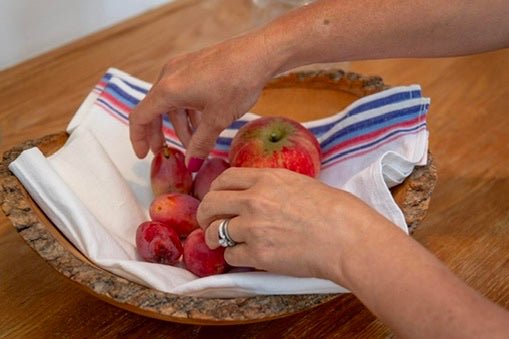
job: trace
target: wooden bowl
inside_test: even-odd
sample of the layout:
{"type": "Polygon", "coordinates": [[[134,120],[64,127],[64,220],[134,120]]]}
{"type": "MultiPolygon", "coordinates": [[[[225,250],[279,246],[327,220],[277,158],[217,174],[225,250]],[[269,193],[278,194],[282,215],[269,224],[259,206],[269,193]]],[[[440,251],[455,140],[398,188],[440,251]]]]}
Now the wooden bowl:
{"type": "MultiPolygon", "coordinates": [[[[63,236],[26,192],[23,186],[8,169],[8,165],[25,149],[37,146],[47,156],[59,149],[69,136],[63,132],[34,140],[30,140],[6,152],[0,167],[0,198],[3,211],[26,242],[47,262],[59,272],[96,297],[121,308],[146,316],[181,323],[224,325],[265,321],[294,314],[341,297],[341,294],[283,295],[232,298],[228,299],[189,297],[160,292],[132,282],[97,267],[84,256],[63,236]]],[[[336,113],[358,98],[387,88],[380,77],[366,77],[356,74],[336,70],[328,71],[292,73],[276,78],[266,86],[259,101],[252,111],[261,115],[286,115],[300,121],[317,119],[336,113]]],[[[427,166],[416,168],[406,181],[392,190],[393,195],[405,216],[411,231],[424,218],[436,180],[436,171],[430,154],[427,166]]]]}

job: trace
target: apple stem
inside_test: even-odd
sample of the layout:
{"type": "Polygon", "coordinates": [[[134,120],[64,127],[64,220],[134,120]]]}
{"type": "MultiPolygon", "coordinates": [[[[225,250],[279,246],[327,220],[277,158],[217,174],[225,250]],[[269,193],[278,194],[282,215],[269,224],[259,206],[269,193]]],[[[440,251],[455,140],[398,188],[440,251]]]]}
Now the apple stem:
{"type": "Polygon", "coordinates": [[[170,155],[169,150],[166,144],[165,146],[164,144],[163,149],[163,155],[166,159],[169,158],[170,155]]]}

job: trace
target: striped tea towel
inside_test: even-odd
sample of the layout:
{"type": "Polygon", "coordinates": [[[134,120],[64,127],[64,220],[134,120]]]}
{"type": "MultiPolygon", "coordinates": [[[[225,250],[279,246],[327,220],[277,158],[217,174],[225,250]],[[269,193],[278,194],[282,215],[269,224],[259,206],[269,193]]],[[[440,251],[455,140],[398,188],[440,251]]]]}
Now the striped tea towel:
{"type": "MultiPolygon", "coordinates": [[[[135,245],[135,234],[138,224],[148,219],[148,207],[152,199],[149,178],[151,155],[143,160],[137,159],[132,151],[128,134],[128,114],[150,88],[149,84],[116,69],[110,69],[84,101],[68,126],[69,139],[61,149],[46,159],[37,148],[26,150],[9,166],[33,198],[53,222],[78,249],[97,265],[118,275],[152,288],[171,293],[208,297],[228,297],[283,294],[332,293],[348,292],[343,287],[322,279],[289,277],[265,272],[250,272],[234,273],[198,278],[183,268],[144,262],[137,257],[135,245]]],[[[414,166],[426,163],[428,135],[425,121],[430,99],[421,96],[420,86],[414,85],[393,88],[359,99],[341,112],[324,119],[303,123],[317,136],[323,150],[322,171],[319,179],[328,184],[352,192],[407,232],[404,216],[392,198],[388,188],[403,181],[412,171],[414,166]]],[[[257,118],[256,114],[248,113],[221,133],[211,155],[226,158],[231,139],[239,128],[248,121],[257,118]]],[[[169,121],[165,120],[163,126],[167,143],[184,151],[169,121]]]]}

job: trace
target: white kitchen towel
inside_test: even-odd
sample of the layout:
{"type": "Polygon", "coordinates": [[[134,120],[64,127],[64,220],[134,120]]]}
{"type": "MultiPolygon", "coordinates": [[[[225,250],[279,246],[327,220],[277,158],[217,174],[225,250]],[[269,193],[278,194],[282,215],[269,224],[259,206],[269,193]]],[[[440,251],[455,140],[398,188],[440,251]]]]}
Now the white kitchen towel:
{"type": "MultiPolygon", "coordinates": [[[[153,198],[150,187],[149,172],[152,155],[141,161],[133,155],[128,135],[128,117],[131,110],[145,95],[151,85],[116,69],[110,69],[84,101],[68,126],[69,139],[61,149],[47,158],[35,147],[25,151],[9,166],[33,198],[53,222],[78,249],[97,265],[118,275],[152,288],[172,293],[206,297],[229,297],[282,294],[331,293],[348,292],[344,288],[326,280],[310,278],[297,278],[262,272],[239,272],[198,278],[183,268],[144,262],[136,255],[135,232],[138,224],[148,219],[148,206],[153,198]]],[[[323,150],[322,171],[319,179],[328,184],[352,192],[407,232],[404,216],[392,198],[388,188],[403,181],[412,171],[415,165],[426,164],[428,137],[426,118],[430,100],[422,96],[418,85],[396,87],[359,99],[342,111],[327,118],[303,123],[317,136],[323,150]]],[[[248,121],[257,118],[256,114],[248,113],[222,132],[211,155],[226,158],[231,139],[239,128],[248,121]]],[[[167,143],[184,151],[169,121],[165,120],[163,126],[167,143]]]]}

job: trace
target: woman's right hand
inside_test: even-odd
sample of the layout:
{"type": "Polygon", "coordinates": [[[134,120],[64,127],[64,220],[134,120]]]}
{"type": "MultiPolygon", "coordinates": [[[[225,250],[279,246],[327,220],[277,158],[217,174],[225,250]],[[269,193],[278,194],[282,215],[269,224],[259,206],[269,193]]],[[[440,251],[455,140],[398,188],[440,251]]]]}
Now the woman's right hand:
{"type": "Polygon", "coordinates": [[[159,78],[147,95],[132,112],[130,116],[130,137],[136,155],[140,158],[145,157],[150,148],[154,153],[160,149],[164,142],[161,126],[161,115],[168,114],[179,138],[187,148],[186,163],[191,170],[196,171],[213,147],[220,132],[249,110],[256,102],[264,86],[275,74],[277,67],[269,55],[263,34],[252,31],[252,33],[223,42],[193,53],[178,56],[168,61],[164,67],[159,78]]]}

